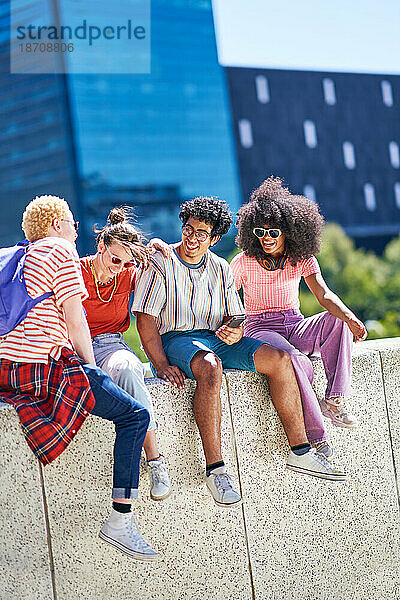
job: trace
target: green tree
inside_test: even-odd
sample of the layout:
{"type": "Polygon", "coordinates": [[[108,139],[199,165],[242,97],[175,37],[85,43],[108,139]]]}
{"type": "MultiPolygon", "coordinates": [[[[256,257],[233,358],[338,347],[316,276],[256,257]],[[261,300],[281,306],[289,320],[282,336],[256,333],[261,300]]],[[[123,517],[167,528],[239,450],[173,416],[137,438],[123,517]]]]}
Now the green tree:
{"type": "Polygon", "coordinates": [[[400,236],[388,243],[384,253],[384,257],[389,269],[389,275],[386,287],[386,298],[388,303],[389,309],[399,313],[400,305],[400,236]]]}
{"type": "MultiPolygon", "coordinates": [[[[392,241],[387,247],[383,256],[379,257],[372,252],[361,249],[355,249],[353,241],[348,237],[338,225],[328,224],[324,230],[323,243],[318,258],[323,275],[329,286],[366,324],[369,331],[369,339],[381,337],[390,337],[400,335],[400,316],[399,309],[400,287],[400,237],[392,241]]],[[[315,310],[315,300],[310,299],[311,294],[303,289],[301,293],[302,307],[304,314],[312,314],[315,310]]]]}
{"type": "Polygon", "coordinates": [[[136,319],[132,317],[129,329],[124,333],[124,338],[125,340],[135,353],[142,362],[149,362],[142,348],[140,338],[136,326],[136,319]]]}

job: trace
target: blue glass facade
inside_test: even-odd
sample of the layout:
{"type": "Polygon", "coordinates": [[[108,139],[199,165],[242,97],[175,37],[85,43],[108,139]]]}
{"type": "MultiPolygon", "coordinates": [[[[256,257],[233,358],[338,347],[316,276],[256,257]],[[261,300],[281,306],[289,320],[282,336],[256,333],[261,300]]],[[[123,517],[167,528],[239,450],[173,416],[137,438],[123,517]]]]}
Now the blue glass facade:
{"type": "MultiPolygon", "coordinates": [[[[92,248],[91,226],[94,222],[103,223],[109,207],[121,203],[135,206],[141,224],[148,235],[157,234],[172,241],[178,233],[176,218],[179,204],[185,199],[198,195],[217,195],[225,199],[235,211],[240,203],[240,189],[236,165],[234,141],[225,73],[218,63],[211,0],[153,0],[151,4],[152,50],[150,75],[40,75],[36,76],[8,75],[3,79],[2,99],[12,105],[12,120],[4,103],[0,117],[2,126],[10,121],[17,124],[18,130],[11,126],[5,147],[6,159],[2,167],[10,180],[20,182],[11,194],[16,206],[10,213],[9,227],[2,233],[2,243],[18,238],[20,234],[14,223],[31,197],[41,193],[60,194],[69,200],[85,225],[81,234],[81,252],[92,248]],[[32,144],[37,155],[31,162],[28,149],[32,144]],[[22,104],[15,104],[19,92],[22,104]],[[21,148],[18,161],[14,153],[21,148]]],[[[6,39],[2,49],[3,73],[7,71],[6,39]]],[[[69,18],[62,0],[57,0],[64,19],[69,18]]],[[[20,5],[30,11],[31,3],[20,0],[20,5]]],[[[50,9],[55,0],[48,0],[50,9]]]]}
{"type": "MultiPolygon", "coordinates": [[[[2,214],[0,225],[0,245],[12,244],[23,236],[20,226],[22,213],[28,201],[33,197],[40,194],[53,193],[67,198],[74,212],[79,216],[79,203],[77,189],[78,183],[75,157],[65,80],[64,76],[40,75],[9,75],[9,8],[7,3],[1,3],[0,8],[0,127],[1,134],[0,155],[0,175],[2,214]]],[[[41,2],[19,3],[21,19],[25,17],[25,11],[29,17],[37,10],[51,10],[51,3],[41,0],[41,2]]]]}
{"type": "MultiPolygon", "coordinates": [[[[176,234],[173,224],[179,202],[184,198],[200,195],[217,195],[227,200],[235,211],[240,203],[234,144],[225,74],[218,63],[211,4],[207,1],[179,1],[153,0],[151,6],[152,36],[151,75],[123,75],[73,76],[69,78],[70,95],[72,102],[81,175],[89,192],[85,197],[87,206],[91,210],[90,182],[93,181],[98,194],[113,200],[120,194],[112,189],[123,186],[129,203],[136,205],[135,199],[142,194],[143,187],[148,187],[148,200],[137,207],[138,214],[145,218],[145,229],[150,233],[159,233],[172,240],[176,234]],[[155,200],[161,189],[176,188],[176,196],[174,201],[169,197],[170,218],[164,214],[165,204],[159,201],[158,224],[148,218],[145,207],[152,205],[152,216],[157,208],[157,202],[152,201],[151,189],[158,189],[155,200]],[[131,199],[126,191],[131,187],[131,199]]],[[[107,202],[103,201],[102,206],[106,208],[107,202]]]]}

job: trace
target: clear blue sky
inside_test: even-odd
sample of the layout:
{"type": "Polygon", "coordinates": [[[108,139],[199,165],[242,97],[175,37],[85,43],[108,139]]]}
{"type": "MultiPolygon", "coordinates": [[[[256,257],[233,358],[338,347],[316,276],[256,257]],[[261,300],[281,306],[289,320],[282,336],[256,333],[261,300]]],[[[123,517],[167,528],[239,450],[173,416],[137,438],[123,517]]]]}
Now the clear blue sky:
{"type": "Polygon", "coordinates": [[[400,74],[400,0],[213,0],[219,58],[222,65],[333,71],[400,74]]]}

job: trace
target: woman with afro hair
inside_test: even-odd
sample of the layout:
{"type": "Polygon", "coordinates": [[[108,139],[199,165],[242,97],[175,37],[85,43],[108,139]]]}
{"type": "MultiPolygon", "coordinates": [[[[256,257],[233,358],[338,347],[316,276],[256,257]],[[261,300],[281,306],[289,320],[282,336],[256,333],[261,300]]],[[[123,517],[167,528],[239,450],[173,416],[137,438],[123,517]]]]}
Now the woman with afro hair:
{"type": "Polygon", "coordinates": [[[352,341],[364,340],[367,334],[365,326],[328,287],[321,274],[315,255],[320,248],[323,219],[315,203],[302,196],[292,195],[279,178],[270,177],[252,192],[250,201],[238,211],[238,233],[236,241],[242,252],[236,256],[231,263],[237,288],[243,288],[246,312],[245,335],[261,340],[290,353],[302,395],[304,414],[309,441],[322,453],[329,457],[333,455],[333,451],[326,442],[326,434],[320,412],[336,426],[346,428],[356,428],[357,418],[348,411],[345,400],[350,391],[352,341]],[[299,311],[299,285],[301,276],[325,311],[306,318],[299,311]],[[312,388],[313,369],[309,358],[322,358],[327,380],[325,396],[319,403],[312,388]]]}

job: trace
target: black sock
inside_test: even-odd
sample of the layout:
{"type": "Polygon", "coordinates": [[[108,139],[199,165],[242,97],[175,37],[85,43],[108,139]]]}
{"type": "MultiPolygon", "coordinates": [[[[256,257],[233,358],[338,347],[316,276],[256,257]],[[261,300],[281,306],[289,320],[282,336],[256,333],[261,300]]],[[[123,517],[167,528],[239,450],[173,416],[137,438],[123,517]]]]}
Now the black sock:
{"type": "Polygon", "coordinates": [[[206,475],[207,477],[210,475],[211,471],[217,468],[222,467],[225,465],[224,461],[222,460],[215,463],[209,464],[211,465],[206,465],[206,475]]]}
{"type": "Polygon", "coordinates": [[[131,512],[131,504],[129,504],[118,502],[113,501],[112,508],[113,506],[113,509],[120,513],[127,513],[131,512]]]}
{"type": "Polygon", "coordinates": [[[301,443],[303,444],[296,445],[291,447],[292,452],[297,455],[300,456],[305,454],[306,453],[311,449],[311,445],[308,443],[301,443]]]}

